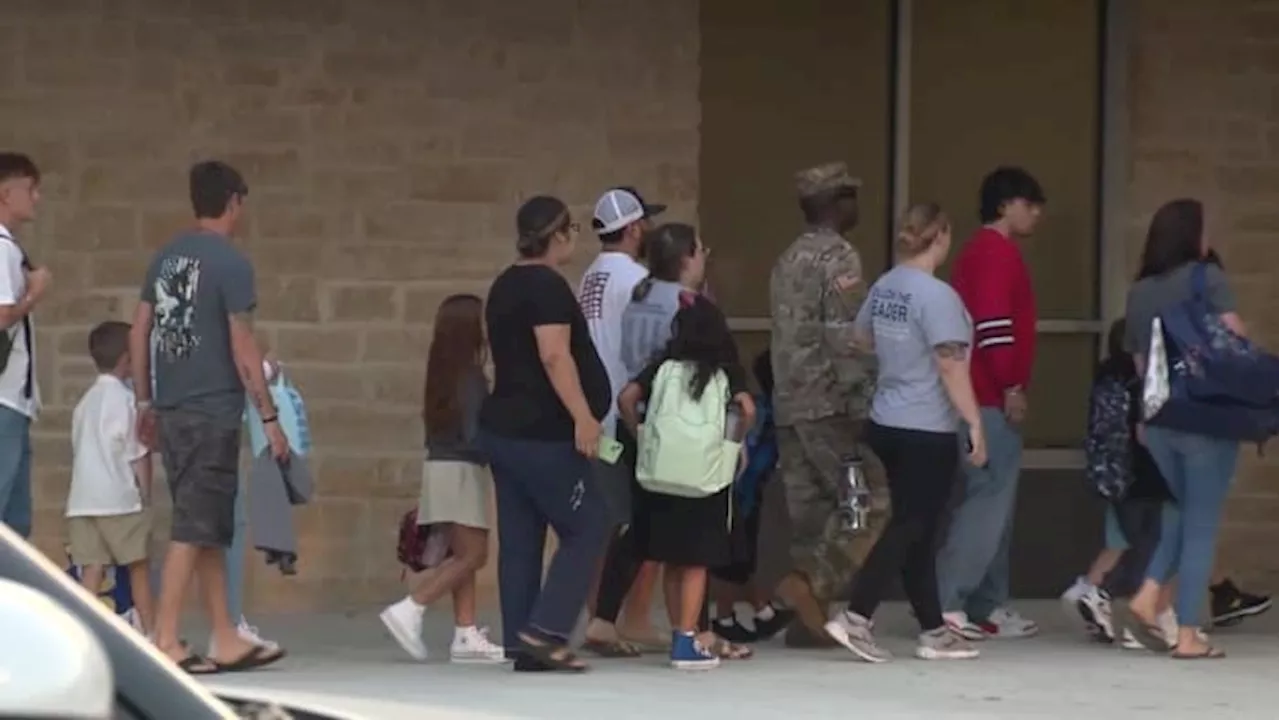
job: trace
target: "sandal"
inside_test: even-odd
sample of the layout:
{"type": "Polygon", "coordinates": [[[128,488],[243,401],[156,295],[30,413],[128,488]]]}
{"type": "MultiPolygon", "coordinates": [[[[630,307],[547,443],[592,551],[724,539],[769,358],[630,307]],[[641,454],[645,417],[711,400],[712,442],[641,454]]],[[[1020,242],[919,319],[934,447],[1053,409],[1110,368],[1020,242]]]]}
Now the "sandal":
{"type": "Polygon", "coordinates": [[[584,663],[566,646],[537,641],[521,633],[519,637],[521,648],[529,657],[553,671],[579,673],[586,672],[590,667],[584,663]]]}
{"type": "Polygon", "coordinates": [[[1220,649],[1212,646],[1206,646],[1201,652],[1186,653],[1175,651],[1171,653],[1171,658],[1177,660],[1211,660],[1222,659],[1226,657],[1226,653],[1220,649]]]}
{"type": "Polygon", "coordinates": [[[583,643],[583,649],[602,658],[611,659],[640,657],[643,653],[642,648],[626,640],[621,639],[613,640],[607,640],[587,638],[583,643]]]}
{"type": "Polygon", "coordinates": [[[273,649],[262,646],[254,646],[238,658],[228,663],[222,663],[215,660],[210,661],[222,672],[242,672],[262,668],[272,664],[284,658],[287,653],[282,649],[273,649]]]}
{"type": "Polygon", "coordinates": [[[754,655],[754,651],[750,646],[736,644],[717,637],[714,642],[706,647],[715,656],[723,660],[744,660],[751,659],[754,655]]]}
{"type": "Polygon", "coordinates": [[[1165,653],[1170,651],[1171,647],[1164,632],[1159,626],[1147,623],[1136,615],[1124,602],[1113,603],[1112,613],[1114,626],[1128,631],[1138,643],[1146,649],[1154,652],[1165,653]]]}
{"type": "Polygon", "coordinates": [[[643,639],[619,634],[620,641],[636,649],[643,654],[668,654],[671,649],[671,643],[669,639],[664,639],[656,636],[648,639],[643,639]]]}
{"type": "Polygon", "coordinates": [[[217,664],[207,659],[196,653],[192,652],[176,663],[178,668],[190,675],[194,676],[219,674],[222,670],[217,664]]]}

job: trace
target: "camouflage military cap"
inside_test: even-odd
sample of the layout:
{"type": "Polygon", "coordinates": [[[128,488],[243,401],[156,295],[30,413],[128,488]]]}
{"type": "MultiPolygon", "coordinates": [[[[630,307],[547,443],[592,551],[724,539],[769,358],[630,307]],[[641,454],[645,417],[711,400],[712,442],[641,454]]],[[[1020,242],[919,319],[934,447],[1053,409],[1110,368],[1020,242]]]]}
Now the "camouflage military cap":
{"type": "Polygon", "coordinates": [[[842,188],[859,188],[862,184],[861,180],[850,175],[847,165],[843,162],[830,162],[803,170],[796,174],[797,193],[801,197],[808,197],[825,192],[842,188]]]}

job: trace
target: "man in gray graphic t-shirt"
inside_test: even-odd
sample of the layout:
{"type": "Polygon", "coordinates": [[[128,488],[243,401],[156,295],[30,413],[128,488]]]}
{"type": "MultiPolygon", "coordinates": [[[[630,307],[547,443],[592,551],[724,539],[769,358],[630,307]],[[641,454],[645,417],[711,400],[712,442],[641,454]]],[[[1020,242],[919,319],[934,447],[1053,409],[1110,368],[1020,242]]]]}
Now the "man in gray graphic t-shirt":
{"type": "Polygon", "coordinates": [[[261,353],[252,330],[252,313],[256,305],[253,270],[247,259],[231,242],[248,189],[238,171],[220,162],[201,162],[190,170],[190,192],[198,228],[175,238],[158,252],[148,268],[129,341],[141,439],[161,454],[172,497],[172,528],[162,576],[154,643],[185,671],[194,674],[259,667],[281,659],[282,649],[254,644],[242,638],[227,613],[225,597],[226,571],[225,551],[234,537],[241,420],[246,389],[258,409],[274,457],[285,462],[290,452],[264,379],[261,353]],[[193,571],[199,577],[213,631],[209,658],[201,658],[178,639],[178,621],[193,571]],[[153,403],[151,365],[153,356],[155,365],[153,403]]]}

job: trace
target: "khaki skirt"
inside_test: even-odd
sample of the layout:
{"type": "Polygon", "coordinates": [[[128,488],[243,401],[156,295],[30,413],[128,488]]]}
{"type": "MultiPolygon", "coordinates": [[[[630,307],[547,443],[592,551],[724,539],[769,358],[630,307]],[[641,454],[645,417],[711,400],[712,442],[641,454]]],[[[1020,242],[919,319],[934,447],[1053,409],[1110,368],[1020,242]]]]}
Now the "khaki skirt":
{"type": "Polygon", "coordinates": [[[453,523],[465,526],[485,529],[489,529],[488,511],[492,480],[488,469],[480,465],[461,461],[427,460],[424,464],[418,510],[418,523],[422,525],[440,523],[453,523]]]}

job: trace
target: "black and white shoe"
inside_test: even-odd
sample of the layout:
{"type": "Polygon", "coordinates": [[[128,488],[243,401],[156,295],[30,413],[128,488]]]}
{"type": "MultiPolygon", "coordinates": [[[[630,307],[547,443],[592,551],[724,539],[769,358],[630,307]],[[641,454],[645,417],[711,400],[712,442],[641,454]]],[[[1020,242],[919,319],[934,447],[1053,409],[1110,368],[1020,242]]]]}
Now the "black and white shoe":
{"type": "Polygon", "coordinates": [[[1105,591],[1096,587],[1091,587],[1076,601],[1076,608],[1080,616],[1084,620],[1087,631],[1092,638],[1100,642],[1107,643],[1113,642],[1115,637],[1112,619],[1111,599],[1105,591]]]}
{"type": "Polygon", "coordinates": [[[1246,618],[1264,613],[1272,607],[1273,599],[1269,596],[1259,596],[1241,590],[1229,579],[1224,579],[1220,584],[1210,586],[1212,615],[1212,624],[1216,627],[1229,627],[1240,623],[1246,618]]]}

